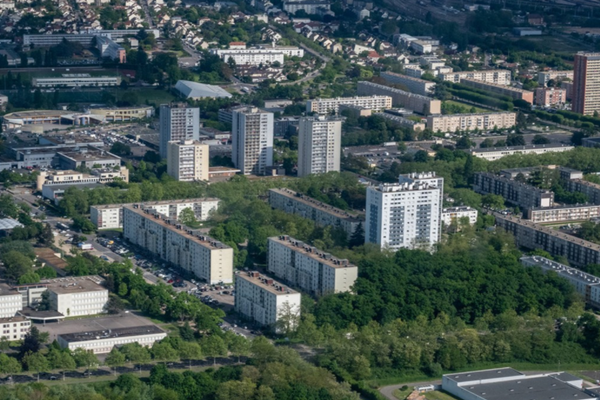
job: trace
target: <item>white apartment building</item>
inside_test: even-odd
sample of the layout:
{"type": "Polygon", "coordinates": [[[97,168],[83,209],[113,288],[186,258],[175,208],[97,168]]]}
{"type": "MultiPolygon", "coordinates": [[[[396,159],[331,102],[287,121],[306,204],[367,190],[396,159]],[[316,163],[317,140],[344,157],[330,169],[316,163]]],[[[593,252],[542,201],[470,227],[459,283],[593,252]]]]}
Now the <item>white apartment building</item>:
{"type": "Polygon", "coordinates": [[[389,96],[375,96],[358,96],[352,97],[320,99],[308,100],[306,104],[306,112],[309,113],[315,112],[319,114],[329,114],[332,112],[339,113],[339,105],[350,105],[360,107],[367,109],[373,110],[374,112],[392,108],[392,98],[389,96]]]}
{"type": "Polygon", "coordinates": [[[298,176],[301,177],[312,174],[325,173],[333,171],[340,171],[341,138],[342,122],[342,118],[321,116],[319,117],[302,117],[299,121],[298,152],[298,176]]]}
{"type": "Polygon", "coordinates": [[[61,347],[66,348],[73,351],[78,348],[93,352],[95,354],[103,354],[108,353],[116,346],[132,343],[138,343],[143,346],[148,347],[152,347],[154,343],[163,339],[167,336],[166,332],[155,325],[148,325],[125,328],[108,329],[99,331],[68,333],[58,335],[57,341],[61,347]]]}
{"type": "Polygon", "coordinates": [[[183,141],[172,141],[168,143],[167,158],[167,172],[170,176],[179,181],[209,181],[209,145],[200,143],[201,142],[190,140],[183,141]]]}
{"type": "Polygon", "coordinates": [[[340,259],[307,244],[288,236],[268,237],[268,271],[293,286],[314,295],[320,296],[335,293],[350,292],[358,276],[358,267],[349,263],[347,259],[340,259]]]}
{"type": "Polygon", "coordinates": [[[235,310],[239,313],[263,326],[272,326],[277,332],[277,322],[283,314],[292,313],[299,318],[301,307],[301,294],[267,277],[262,276],[257,272],[251,271],[238,274],[236,277],[235,288],[236,293],[235,300],[235,310]]]}
{"type": "Polygon", "coordinates": [[[480,71],[470,71],[452,72],[440,74],[440,78],[445,81],[449,81],[453,83],[460,83],[461,79],[470,79],[483,82],[502,85],[510,85],[512,79],[510,70],[484,70],[480,71]]]}
{"type": "Polygon", "coordinates": [[[442,216],[441,216],[444,226],[449,227],[455,220],[458,224],[462,218],[468,218],[470,225],[474,225],[477,221],[478,216],[478,212],[476,209],[466,206],[461,206],[457,207],[444,208],[442,211],[442,216]]]}
{"type": "Polygon", "coordinates": [[[0,318],[10,318],[15,316],[17,312],[22,310],[23,306],[22,301],[22,295],[15,290],[14,290],[7,285],[0,285],[0,318]]]}
{"type": "Polygon", "coordinates": [[[567,79],[572,81],[574,77],[574,70],[567,70],[565,71],[547,71],[538,73],[538,83],[545,87],[550,80],[563,80],[567,79]]]}
{"type": "Polygon", "coordinates": [[[121,76],[97,76],[93,77],[89,74],[62,74],[62,77],[32,78],[32,86],[40,88],[65,87],[81,87],[88,86],[97,87],[118,86],[121,82],[121,76]]]}
{"type": "Polygon", "coordinates": [[[264,46],[257,46],[259,47],[242,49],[238,48],[222,49],[211,49],[210,52],[217,55],[225,62],[229,62],[229,59],[233,59],[236,65],[250,65],[271,64],[275,62],[284,63],[284,57],[290,57],[295,56],[300,57],[304,57],[304,50],[300,48],[291,46],[274,46],[270,47],[264,46]]]}
{"type": "Polygon", "coordinates": [[[199,129],[200,125],[199,118],[200,113],[199,108],[189,107],[184,103],[173,103],[169,104],[164,104],[160,106],[160,123],[159,144],[160,154],[162,158],[167,158],[168,146],[168,142],[172,141],[195,140],[199,140],[199,129]]]}
{"type": "Polygon", "coordinates": [[[520,146],[500,148],[491,148],[475,149],[471,150],[471,154],[475,157],[482,158],[491,161],[497,160],[508,155],[519,154],[542,154],[554,152],[563,152],[573,150],[575,146],[561,145],[527,145],[525,146],[520,146]]]}
{"type": "Polygon", "coordinates": [[[273,130],[274,124],[273,113],[264,111],[254,107],[243,107],[232,110],[232,160],[236,168],[240,169],[241,173],[245,175],[265,175],[267,167],[272,166],[273,162],[273,130]]]}
{"type": "MultiPolygon", "coordinates": [[[[152,209],[165,216],[172,219],[178,219],[182,211],[187,208],[192,209],[198,221],[205,221],[209,218],[210,214],[218,209],[219,204],[219,200],[215,198],[198,198],[196,199],[172,200],[142,203],[139,205],[147,208],[152,209]]],[[[90,207],[91,221],[95,224],[98,229],[110,229],[123,228],[123,206],[133,206],[133,203],[121,204],[99,205],[90,207]]]]}
{"type": "Polygon", "coordinates": [[[211,284],[222,282],[230,284],[233,280],[233,249],[226,245],[198,231],[186,227],[150,208],[134,204],[125,206],[123,210],[123,237],[132,243],[145,249],[166,261],[186,271],[193,273],[199,278],[211,284]]]}
{"type": "Polygon", "coordinates": [[[102,285],[103,279],[96,276],[89,276],[85,277],[61,278],[46,281],[50,304],[52,309],[57,311],[66,316],[75,316],[96,315],[104,312],[109,298],[108,290],[102,285]]]}
{"type": "Polygon", "coordinates": [[[586,221],[595,218],[600,218],[600,205],[588,204],[584,204],[582,205],[560,205],[562,206],[532,208],[525,210],[524,218],[528,219],[534,223],[552,223],[578,221],[586,221]]]}
{"type": "Polygon", "coordinates": [[[429,249],[440,240],[441,228],[441,217],[443,189],[443,180],[432,172],[400,176],[399,183],[382,185],[367,187],[365,242],[375,243],[382,247],[396,250],[402,248],[420,248],[429,249]]]}
{"type": "Polygon", "coordinates": [[[0,338],[5,338],[10,341],[23,340],[31,328],[31,322],[27,318],[20,316],[13,316],[15,317],[4,318],[0,318],[0,338]]]}
{"type": "Polygon", "coordinates": [[[473,130],[477,129],[481,130],[500,129],[505,129],[513,127],[516,123],[516,113],[512,112],[495,112],[497,113],[465,114],[457,114],[443,115],[439,114],[427,116],[427,128],[435,132],[449,132],[473,130]]]}

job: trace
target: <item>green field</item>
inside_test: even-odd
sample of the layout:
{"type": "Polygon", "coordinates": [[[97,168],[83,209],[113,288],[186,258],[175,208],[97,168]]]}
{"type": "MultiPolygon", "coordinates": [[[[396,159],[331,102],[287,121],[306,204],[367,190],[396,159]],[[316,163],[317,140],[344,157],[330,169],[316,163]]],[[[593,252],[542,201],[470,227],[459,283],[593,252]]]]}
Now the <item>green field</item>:
{"type": "Polygon", "coordinates": [[[431,391],[433,392],[428,392],[424,394],[427,399],[428,400],[457,400],[457,398],[446,393],[441,391],[431,391]]]}
{"type": "Polygon", "coordinates": [[[478,106],[474,106],[470,104],[454,100],[447,100],[443,103],[455,105],[461,107],[465,107],[470,110],[471,108],[475,109],[476,114],[477,113],[485,113],[491,111],[488,109],[486,109],[478,106]]]}

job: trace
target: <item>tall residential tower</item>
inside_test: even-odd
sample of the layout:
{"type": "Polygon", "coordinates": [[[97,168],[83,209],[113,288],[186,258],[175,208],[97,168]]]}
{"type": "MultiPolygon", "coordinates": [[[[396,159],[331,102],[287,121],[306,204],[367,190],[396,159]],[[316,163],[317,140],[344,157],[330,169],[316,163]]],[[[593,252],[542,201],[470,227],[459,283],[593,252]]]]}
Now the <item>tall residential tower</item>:
{"type": "Polygon", "coordinates": [[[232,110],[232,160],[236,168],[240,169],[242,174],[247,175],[265,175],[267,167],[272,166],[273,162],[273,113],[267,112],[254,107],[245,107],[232,110]]]}
{"type": "Polygon", "coordinates": [[[193,140],[185,140],[183,141],[174,141],[168,142],[167,161],[167,173],[171,176],[179,181],[209,181],[209,146],[193,140]]]}
{"type": "Polygon", "coordinates": [[[335,117],[324,117],[306,117],[300,118],[299,125],[298,150],[298,176],[301,177],[312,174],[323,173],[340,170],[341,136],[342,119],[335,117]]]}
{"type": "Polygon", "coordinates": [[[172,103],[170,104],[164,104],[160,106],[160,138],[159,142],[160,154],[162,158],[166,158],[168,151],[168,142],[172,141],[195,140],[199,140],[199,129],[200,125],[199,118],[199,108],[190,107],[184,103],[172,103]]]}
{"type": "Polygon", "coordinates": [[[586,115],[593,115],[595,111],[600,111],[600,53],[590,53],[578,52],[574,58],[574,75],[572,101],[572,111],[586,115]]]}

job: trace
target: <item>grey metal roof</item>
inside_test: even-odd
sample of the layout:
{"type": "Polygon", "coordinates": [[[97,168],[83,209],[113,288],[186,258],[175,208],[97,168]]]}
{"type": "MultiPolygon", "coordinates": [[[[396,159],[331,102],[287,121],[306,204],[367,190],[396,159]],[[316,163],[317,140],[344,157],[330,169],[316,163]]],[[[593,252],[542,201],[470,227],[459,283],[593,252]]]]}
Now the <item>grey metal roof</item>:
{"type": "Polygon", "coordinates": [[[16,227],[23,227],[23,225],[17,221],[11,218],[3,218],[5,219],[0,219],[0,230],[10,230],[15,228],[16,227]]]}
{"type": "Polygon", "coordinates": [[[514,400],[579,400],[594,399],[592,395],[586,394],[583,390],[576,388],[553,377],[546,376],[525,379],[517,379],[504,382],[491,383],[475,385],[465,385],[461,387],[486,400],[501,400],[505,399],[514,400]]]}
{"type": "Polygon", "coordinates": [[[221,88],[217,86],[198,83],[192,81],[180,80],[175,84],[175,89],[179,91],[184,97],[189,98],[229,98],[233,96],[230,93],[221,88]]]}
{"type": "Polygon", "coordinates": [[[463,382],[467,382],[481,380],[503,378],[509,377],[526,376],[518,371],[512,368],[501,368],[477,371],[461,373],[451,374],[446,374],[445,377],[449,379],[459,383],[463,382]]]}

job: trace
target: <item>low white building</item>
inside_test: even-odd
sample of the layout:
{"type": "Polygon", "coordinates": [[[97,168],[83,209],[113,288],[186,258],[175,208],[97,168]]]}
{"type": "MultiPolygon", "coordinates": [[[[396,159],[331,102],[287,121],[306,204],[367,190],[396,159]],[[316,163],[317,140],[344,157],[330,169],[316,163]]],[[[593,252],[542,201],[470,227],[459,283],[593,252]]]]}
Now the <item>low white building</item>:
{"type": "Polygon", "coordinates": [[[18,311],[22,310],[23,306],[22,295],[15,290],[9,287],[8,285],[2,284],[0,287],[0,318],[7,318],[14,317],[18,311]]]}
{"type": "Polygon", "coordinates": [[[301,294],[277,282],[272,279],[261,275],[255,271],[239,273],[236,277],[235,288],[236,293],[235,300],[235,311],[263,326],[269,326],[274,327],[276,331],[281,331],[277,327],[277,323],[281,317],[291,317],[292,323],[299,321],[301,306],[301,294]]]}
{"type": "Polygon", "coordinates": [[[138,343],[143,346],[148,347],[152,347],[154,343],[163,339],[167,336],[166,332],[154,325],[147,325],[127,328],[107,329],[108,330],[82,332],[61,334],[57,336],[57,341],[61,347],[71,350],[81,348],[87,351],[91,351],[95,354],[103,354],[108,353],[116,346],[133,343],[138,343]]]}
{"type": "Polygon", "coordinates": [[[217,55],[225,62],[229,62],[230,58],[234,61],[236,65],[250,65],[271,64],[278,61],[282,65],[284,61],[284,57],[290,57],[295,56],[300,57],[304,57],[304,50],[300,48],[291,46],[274,46],[270,47],[264,46],[258,46],[254,48],[238,49],[240,48],[220,49],[211,49],[210,52],[217,55]]]}
{"type": "Polygon", "coordinates": [[[95,87],[118,86],[121,82],[121,76],[95,76],[93,77],[89,74],[63,74],[62,77],[32,78],[32,86],[41,88],[64,87],[95,87]]]}
{"type": "Polygon", "coordinates": [[[375,95],[371,96],[361,96],[337,98],[320,99],[308,100],[306,104],[306,112],[309,113],[315,112],[319,114],[328,114],[332,112],[338,113],[340,105],[350,105],[372,110],[375,111],[381,111],[392,108],[392,98],[389,96],[380,96],[375,95]]]}
{"type": "Polygon", "coordinates": [[[0,318],[0,338],[5,338],[11,341],[22,340],[27,334],[31,328],[31,322],[27,318],[20,316],[13,316],[15,317],[4,318],[0,318]]]}
{"type": "Polygon", "coordinates": [[[563,145],[528,145],[524,146],[520,146],[499,148],[484,148],[471,150],[471,154],[472,156],[485,159],[489,161],[493,161],[509,155],[518,154],[542,154],[556,152],[563,152],[573,150],[575,146],[563,145]]]}
{"type": "Polygon", "coordinates": [[[474,225],[477,222],[478,212],[476,209],[466,206],[457,207],[443,208],[441,218],[444,226],[449,227],[455,220],[458,224],[462,218],[468,218],[470,225],[474,225]]]}
{"type": "Polygon", "coordinates": [[[84,277],[57,278],[46,282],[49,295],[50,307],[55,310],[66,316],[80,316],[100,314],[104,312],[109,298],[108,289],[102,286],[103,279],[96,276],[88,276],[84,277]]]}

